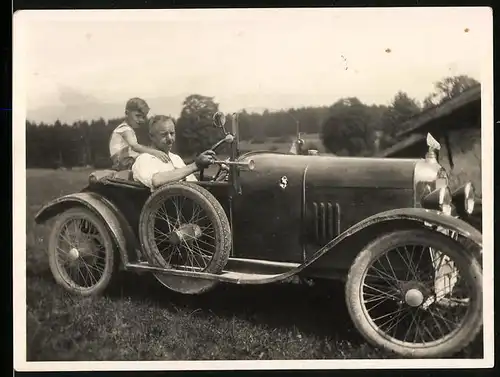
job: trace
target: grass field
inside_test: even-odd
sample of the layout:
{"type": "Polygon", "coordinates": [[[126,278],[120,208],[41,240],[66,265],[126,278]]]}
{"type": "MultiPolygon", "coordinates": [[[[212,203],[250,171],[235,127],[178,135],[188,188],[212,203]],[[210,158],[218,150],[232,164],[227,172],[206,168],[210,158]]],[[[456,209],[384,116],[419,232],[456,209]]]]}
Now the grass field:
{"type": "MultiPolygon", "coordinates": [[[[89,171],[67,171],[27,170],[27,356],[29,361],[82,360],[180,360],[301,359],[385,358],[389,356],[367,345],[353,327],[345,307],[342,287],[334,286],[320,289],[294,284],[283,284],[247,287],[223,285],[203,296],[181,296],[162,287],[148,275],[118,275],[111,290],[102,297],[84,299],[70,296],[56,285],[49,270],[46,252],[46,239],[50,224],[35,226],[33,216],[42,205],[55,197],[81,189],[86,183],[89,171]]],[[[477,357],[480,351],[474,345],[459,357],[477,357]]]]}

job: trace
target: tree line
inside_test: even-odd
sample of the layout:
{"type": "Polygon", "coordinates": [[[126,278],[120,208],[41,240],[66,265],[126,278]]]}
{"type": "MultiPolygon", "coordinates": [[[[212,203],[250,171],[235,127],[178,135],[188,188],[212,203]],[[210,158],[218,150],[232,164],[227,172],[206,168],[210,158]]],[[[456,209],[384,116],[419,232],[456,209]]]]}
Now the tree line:
{"type": "MultiPolygon", "coordinates": [[[[444,78],[434,84],[435,91],[431,93],[420,103],[402,91],[398,91],[388,105],[367,105],[355,97],[342,98],[329,106],[295,108],[277,111],[264,110],[263,114],[244,110],[239,114],[240,139],[249,141],[255,144],[264,143],[271,137],[275,141],[287,141],[294,137],[298,128],[301,133],[319,134],[322,142],[327,150],[337,155],[362,156],[370,156],[378,149],[386,148],[396,141],[398,132],[403,131],[402,124],[410,118],[431,107],[436,106],[454,97],[471,87],[480,84],[474,79],[463,74],[444,78]]],[[[26,162],[28,168],[52,168],[86,166],[101,168],[110,167],[108,143],[112,131],[124,119],[120,118],[106,120],[102,119],[88,121],[79,121],[69,124],[56,121],[53,125],[26,121],[26,162]]],[[[184,100],[182,110],[177,120],[176,131],[177,135],[176,152],[182,156],[188,158],[208,148],[221,137],[220,131],[212,126],[212,116],[220,107],[212,97],[193,93],[184,100]]],[[[148,143],[147,131],[138,132],[139,143],[148,143]]],[[[226,123],[231,124],[230,115],[226,123]]]]}

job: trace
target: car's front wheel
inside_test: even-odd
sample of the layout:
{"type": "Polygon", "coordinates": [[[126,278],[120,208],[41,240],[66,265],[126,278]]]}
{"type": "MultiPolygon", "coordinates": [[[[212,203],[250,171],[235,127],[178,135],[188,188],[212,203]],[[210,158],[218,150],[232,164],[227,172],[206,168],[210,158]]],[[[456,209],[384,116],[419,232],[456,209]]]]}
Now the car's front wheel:
{"type": "MultiPolygon", "coordinates": [[[[140,240],[149,263],[154,266],[169,269],[217,274],[221,273],[228,259],[232,244],[230,224],[222,206],[210,192],[194,183],[184,182],[178,182],[165,185],[153,193],[144,205],[140,218],[139,233],[140,240]]],[[[159,272],[153,274],[159,282],[171,290],[184,294],[202,294],[215,287],[217,281],[188,277],[171,275],[159,272]]]]}
{"type": "Polygon", "coordinates": [[[346,286],[346,300],[348,309],[355,326],[368,341],[376,346],[404,357],[431,358],[450,356],[464,348],[475,339],[482,326],[482,269],[472,253],[468,252],[462,244],[440,233],[426,229],[399,230],[379,237],[362,250],[352,265],[348,275],[346,286]]]}

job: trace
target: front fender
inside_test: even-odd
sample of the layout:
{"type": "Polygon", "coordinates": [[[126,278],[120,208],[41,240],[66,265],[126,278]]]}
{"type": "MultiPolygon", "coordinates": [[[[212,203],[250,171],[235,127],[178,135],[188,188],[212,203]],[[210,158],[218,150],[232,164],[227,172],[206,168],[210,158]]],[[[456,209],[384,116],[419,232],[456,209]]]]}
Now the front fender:
{"type": "Polygon", "coordinates": [[[374,215],[362,221],[348,230],[354,233],[366,227],[377,223],[396,220],[405,220],[416,221],[424,224],[426,223],[442,227],[455,232],[472,241],[482,248],[482,234],[474,227],[465,221],[442,213],[438,211],[421,208],[401,208],[387,211],[374,215]]]}
{"type": "Polygon", "coordinates": [[[44,222],[72,207],[79,206],[83,206],[92,211],[101,218],[106,225],[111,234],[113,239],[118,247],[122,263],[125,266],[138,255],[139,245],[132,229],[130,225],[121,212],[114,204],[100,194],[89,192],[80,192],[60,197],[50,202],[40,209],[35,216],[35,222],[39,224],[44,222]]]}
{"type": "Polygon", "coordinates": [[[383,232],[403,228],[408,229],[414,227],[421,227],[427,225],[439,226],[445,229],[453,231],[470,240],[477,245],[482,254],[482,235],[476,228],[464,221],[451,216],[446,215],[438,211],[419,208],[400,208],[379,213],[371,216],[350,227],[316,251],[303,265],[303,267],[311,267],[312,269],[335,268],[342,270],[349,268],[360,249],[370,240],[383,232]],[[334,250],[338,250],[338,252],[331,252],[334,250]]]}

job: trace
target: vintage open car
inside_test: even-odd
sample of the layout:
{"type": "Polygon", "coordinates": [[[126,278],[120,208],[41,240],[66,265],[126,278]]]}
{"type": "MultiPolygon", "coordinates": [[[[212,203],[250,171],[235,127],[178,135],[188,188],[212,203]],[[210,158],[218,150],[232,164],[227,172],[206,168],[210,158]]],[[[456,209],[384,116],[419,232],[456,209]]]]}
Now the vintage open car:
{"type": "Polygon", "coordinates": [[[428,135],[429,153],[422,159],[363,158],[288,154],[266,151],[256,151],[238,155],[238,114],[233,114],[231,132],[226,131],[224,113],[214,114],[214,123],[223,135],[213,149],[228,143],[231,150],[230,158],[215,161],[216,175],[209,176],[205,170],[199,173],[197,182],[178,182],[166,184],[153,191],[134,181],[130,172],[95,171],[89,178],[89,184],[79,192],[60,197],[44,206],[35,217],[38,224],[56,216],[48,242],[50,267],[56,281],[68,291],[84,296],[98,294],[105,290],[118,267],[127,271],[152,273],[160,283],[172,290],[184,294],[201,294],[220,283],[241,284],[268,284],[293,280],[325,283],[332,280],[344,281],[347,308],[357,329],[373,345],[404,357],[441,357],[457,353],[475,339],[482,329],[482,234],[465,220],[474,212],[474,188],[470,182],[452,193],[448,185],[448,176],[435,157],[440,145],[428,135]]]}

